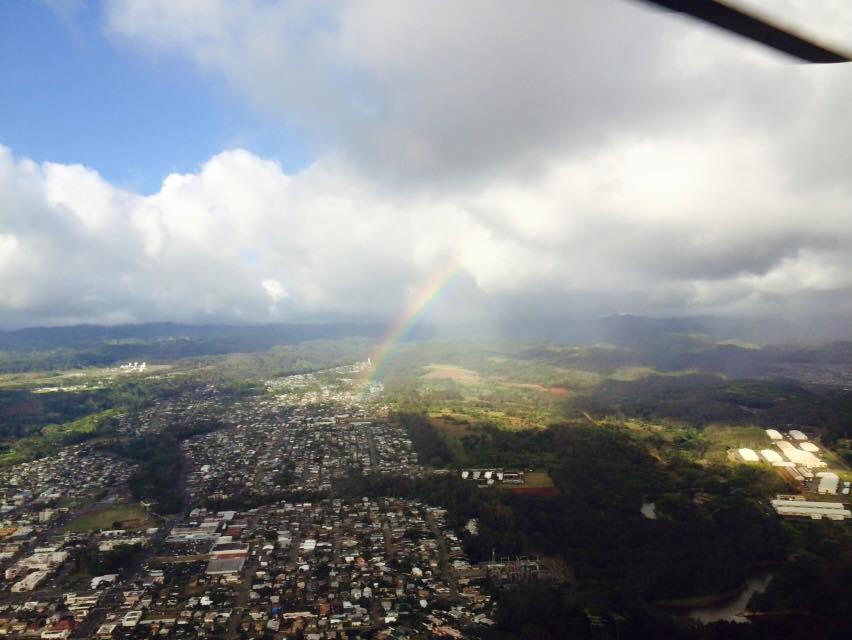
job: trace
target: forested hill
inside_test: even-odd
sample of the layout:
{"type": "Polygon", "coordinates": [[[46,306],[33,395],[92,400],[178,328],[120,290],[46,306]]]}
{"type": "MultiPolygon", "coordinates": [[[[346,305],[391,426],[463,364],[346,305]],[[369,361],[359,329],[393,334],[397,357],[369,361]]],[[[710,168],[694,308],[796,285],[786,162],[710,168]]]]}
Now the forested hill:
{"type": "Polygon", "coordinates": [[[83,325],[63,327],[33,328],[0,332],[0,372],[7,372],[108,365],[127,360],[152,362],[173,361],[181,358],[242,352],[251,353],[265,351],[277,345],[290,344],[313,340],[359,337],[374,339],[382,334],[383,325],[352,323],[316,324],[226,325],[188,325],[169,323],[144,324],[111,326],[83,325]]]}
{"type": "Polygon", "coordinates": [[[58,348],[77,348],[102,343],[136,343],[158,341],[219,341],[223,343],[265,344],[265,349],[274,344],[296,342],[314,339],[347,337],[355,335],[368,337],[380,335],[382,325],[374,323],[277,324],[255,325],[195,325],[164,322],[160,323],[128,324],[111,326],[91,325],[80,325],[56,327],[39,327],[0,332],[0,349],[22,351],[58,348]]]}

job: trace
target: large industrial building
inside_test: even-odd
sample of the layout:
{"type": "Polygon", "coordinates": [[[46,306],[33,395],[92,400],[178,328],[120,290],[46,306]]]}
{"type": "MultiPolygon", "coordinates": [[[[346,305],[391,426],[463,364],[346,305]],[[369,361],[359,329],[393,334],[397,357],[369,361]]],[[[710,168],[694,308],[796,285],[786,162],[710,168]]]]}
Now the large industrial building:
{"type": "Polygon", "coordinates": [[[839,482],[839,478],[835,473],[829,472],[821,472],[816,475],[819,477],[818,494],[829,494],[833,495],[837,493],[839,482]]]}
{"type": "Polygon", "coordinates": [[[774,465],[783,463],[783,459],[781,455],[777,452],[773,450],[769,449],[765,449],[760,451],[761,456],[769,463],[774,465]]]}
{"type": "Polygon", "coordinates": [[[777,499],[770,501],[773,507],[779,515],[786,517],[804,517],[817,520],[825,518],[832,520],[844,520],[852,518],[852,513],[841,503],[819,502],[791,499],[777,499]]]}
{"type": "Polygon", "coordinates": [[[748,462],[759,462],[760,460],[758,456],[752,449],[746,448],[742,448],[738,450],[739,455],[743,461],[748,462]]]}

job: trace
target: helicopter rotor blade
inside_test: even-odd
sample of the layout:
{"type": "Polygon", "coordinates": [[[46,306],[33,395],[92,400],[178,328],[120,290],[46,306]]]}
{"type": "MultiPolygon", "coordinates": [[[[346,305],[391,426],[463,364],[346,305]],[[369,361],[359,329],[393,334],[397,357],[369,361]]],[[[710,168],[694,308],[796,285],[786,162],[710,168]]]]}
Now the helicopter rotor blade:
{"type": "Polygon", "coordinates": [[[840,63],[852,60],[850,54],[815,43],[781,26],[772,23],[763,18],[748,12],[729,3],[716,0],[642,0],[645,2],[688,15],[720,28],[757,42],[809,63],[840,63]]]}

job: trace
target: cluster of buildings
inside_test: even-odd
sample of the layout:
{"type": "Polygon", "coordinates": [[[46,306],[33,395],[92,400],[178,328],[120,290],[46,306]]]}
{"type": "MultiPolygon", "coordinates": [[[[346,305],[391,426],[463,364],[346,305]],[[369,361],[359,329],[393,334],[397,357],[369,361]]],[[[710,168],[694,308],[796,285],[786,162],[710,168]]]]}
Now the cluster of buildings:
{"type": "MultiPolygon", "coordinates": [[[[0,564],[9,575],[11,565],[20,568],[27,566],[13,564],[35,548],[42,547],[41,541],[47,533],[64,522],[77,506],[83,505],[104,494],[110,489],[123,486],[133,470],[133,466],[96,450],[89,445],[76,445],[61,449],[55,454],[31,462],[18,464],[0,469],[0,564]]],[[[32,574],[32,578],[16,570],[15,574],[19,579],[14,591],[30,591],[40,585],[50,574],[40,575],[39,572],[50,571],[51,567],[43,566],[33,558],[32,570],[23,573],[32,574]]]]}
{"type": "Polygon", "coordinates": [[[814,520],[826,519],[840,521],[852,518],[852,513],[840,502],[807,501],[802,495],[778,495],[776,499],[771,501],[773,509],[781,516],[795,518],[808,518],[814,520]]]}
{"type": "MultiPolygon", "coordinates": [[[[471,568],[458,537],[447,525],[444,511],[415,500],[396,498],[322,499],[315,502],[280,502],[243,512],[195,509],[154,542],[139,567],[123,567],[120,573],[93,577],[90,591],[29,593],[0,606],[0,634],[24,638],[93,638],[124,640],[151,638],[248,638],[338,640],[360,637],[395,638],[433,637],[470,638],[495,620],[494,599],[482,587],[488,573],[471,568]]],[[[51,563],[50,554],[66,554],[56,562],[67,562],[69,551],[37,549],[38,563],[51,563]]]]}
{"type": "Polygon", "coordinates": [[[308,408],[271,407],[268,400],[258,399],[253,412],[245,405],[241,406],[240,424],[230,429],[216,431],[186,440],[181,444],[189,467],[187,489],[193,504],[224,503],[237,497],[250,500],[252,496],[275,496],[287,493],[313,493],[330,491],[334,482],[353,474],[369,472],[411,474],[420,472],[417,455],[406,432],[397,425],[371,419],[360,409],[332,404],[315,405],[308,408]]]}
{"type": "Polygon", "coordinates": [[[33,638],[47,640],[65,640],[70,637],[79,619],[84,619],[92,608],[99,602],[100,595],[79,596],[73,592],[55,600],[34,599],[22,602],[10,603],[0,606],[0,635],[10,637],[33,638]]]}
{"type": "Polygon", "coordinates": [[[11,582],[10,591],[16,593],[33,591],[57,570],[69,558],[69,553],[57,546],[35,547],[30,554],[22,557],[4,571],[4,579],[7,583],[11,582]]]}
{"type": "Polygon", "coordinates": [[[224,583],[214,576],[205,576],[206,561],[177,556],[172,558],[158,558],[152,562],[137,576],[118,585],[113,591],[114,595],[106,609],[91,626],[93,638],[139,639],[156,637],[211,638],[227,637],[231,617],[238,594],[239,582],[224,583]]]}
{"type": "Polygon", "coordinates": [[[220,424],[234,414],[239,415],[238,408],[239,404],[235,402],[227,402],[220,389],[216,385],[207,384],[184,388],[175,396],[162,399],[142,411],[115,416],[114,425],[116,435],[122,437],[133,437],[153,433],[158,433],[167,428],[176,429],[187,426],[196,426],[204,424],[220,424]]]}
{"type": "Polygon", "coordinates": [[[87,444],[61,448],[54,454],[32,461],[0,468],[0,518],[7,520],[14,518],[28,521],[44,519],[43,506],[62,502],[66,503],[89,497],[109,487],[123,484],[131,474],[133,466],[102,452],[87,444]]]}
{"type": "Polygon", "coordinates": [[[236,610],[228,613],[236,631],[247,637],[332,639],[356,637],[360,633],[397,631],[397,637],[412,637],[425,629],[438,636],[462,638],[467,628],[491,624],[494,604],[473,579],[459,579],[457,569],[470,567],[457,538],[446,526],[444,512],[415,501],[395,498],[325,499],[315,502],[282,502],[257,509],[227,524],[221,533],[236,534],[219,536],[210,549],[207,571],[208,584],[243,584],[248,591],[236,610]],[[228,567],[221,560],[220,549],[224,555],[239,554],[228,567]]]}
{"type": "Polygon", "coordinates": [[[105,388],[115,376],[114,374],[141,373],[148,371],[147,362],[129,362],[116,368],[103,370],[94,375],[82,372],[71,372],[64,374],[58,385],[39,387],[33,389],[33,393],[70,393],[84,391],[91,391],[105,388]],[[67,379],[80,379],[80,384],[66,384],[67,379]]]}
{"type": "Polygon", "coordinates": [[[96,609],[103,606],[108,591],[118,578],[117,574],[96,576],[91,579],[76,580],[75,572],[80,570],[73,560],[93,542],[87,535],[65,532],[58,528],[49,532],[37,546],[30,549],[13,562],[5,564],[0,602],[0,635],[10,637],[52,639],[66,639],[76,633],[76,637],[91,637],[79,632],[96,609]],[[67,586],[76,582],[81,588],[67,586]]]}
{"type": "Polygon", "coordinates": [[[146,362],[129,362],[119,366],[118,371],[122,373],[142,373],[146,371],[147,367],[146,362]]]}
{"type": "Polygon", "coordinates": [[[368,357],[368,360],[319,371],[271,379],[266,382],[266,389],[280,405],[290,407],[306,407],[329,403],[336,403],[340,405],[356,405],[362,403],[365,397],[369,397],[381,390],[381,384],[365,380],[366,374],[372,364],[368,357]]]}
{"type": "Polygon", "coordinates": [[[521,470],[506,470],[499,468],[476,469],[465,469],[461,470],[460,475],[461,479],[477,482],[478,486],[483,487],[492,486],[496,484],[517,485],[523,485],[525,482],[525,472],[521,470]]]}
{"type": "MultiPolygon", "coordinates": [[[[50,457],[0,470],[0,571],[0,635],[16,638],[92,638],[124,640],[159,638],[247,638],[339,640],[361,637],[405,639],[419,637],[471,638],[494,622],[496,605],[484,584],[496,576],[471,565],[459,537],[447,523],[445,510],[406,498],[334,498],[335,482],[358,474],[418,475],[424,473],[407,432],[378,411],[364,410],[363,362],[352,366],[270,381],[265,395],[227,400],[213,384],[187,388],[143,411],[114,417],[116,435],[128,438],[175,428],[214,425],[182,441],[189,513],[148,529],[119,528],[118,524],[87,532],[71,532],[66,526],[72,518],[127,494],[126,483],[135,467],[88,445],[66,447],[50,457]]],[[[468,470],[469,477],[482,482],[523,483],[523,473],[498,469],[468,470]]],[[[476,535],[476,522],[471,520],[467,529],[476,535]]]]}
{"type": "Polygon", "coordinates": [[[766,429],[766,434],[776,449],[768,448],[762,450],[758,453],[748,448],[742,448],[737,451],[739,458],[746,462],[757,462],[764,461],[779,469],[786,477],[802,485],[807,489],[820,494],[835,494],[839,492],[849,495],[849,482],[841,490],[837,474],[829,471],[814,471],[824,469],[829,465],[820,455],[821,451],[819,446],[809,441],[808,436],[799,430],[791,430],[785,435],[775,429],[766,429]]]}
{"type": "MultiPolygon", "coordinates": [[[[746,462],[757,462],[764,461],[777,468],[787,478],[795,482],[806,492],[819,495],[850,494],[850,482],[842,483],[837,473],[825,470],[828,465],[821,455],[822,451],[819,446],[810,441],[808,436],[800,430],[792,429],[785,434],[776,429],[766,429],[765,432],[774,448],[768,447],[757,452],[747,448],[742,448],[737,451],[739,458],[746,462]]],[[[802,518],[816,520],[824,519],[842,521],[851,518],[852,514],[841,502],[827,502],[819,499],[809,500],[803,495],[778,495],[770,504],[778,515],[788,518],[802,518]]]]}

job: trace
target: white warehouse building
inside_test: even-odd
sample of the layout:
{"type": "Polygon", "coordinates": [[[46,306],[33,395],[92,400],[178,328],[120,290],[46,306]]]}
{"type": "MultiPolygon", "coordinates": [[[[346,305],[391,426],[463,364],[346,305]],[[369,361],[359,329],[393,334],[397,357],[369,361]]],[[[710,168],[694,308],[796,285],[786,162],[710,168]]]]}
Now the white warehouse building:
{"type": "Polygon", "coordinates": [[[765,449],[760,452],[762,456],[768,463],[773,464],[783,463],[783,459],[781,455],[777,452],[773,450],[769,449],[765,449]]]}
{"type": "Polygon", "coordinates": [[[836,494],[838,489],[839,482],[839,478],[835,473],[829,472],[821,472],[816,475],[819,479],[818,494],[836,494]]]}
{"type": "Polygon", "coordinates": [[[742,448],[737,451],[744,462],[759,462],[760,460],[757,454],[752,450],[748,448],[742,448]]]}
{"type": "Polygon", "coordinates": [[[832,520],[842,520],[849,519],[852,515],[849,510],[845,509],[843,504],[839,503],[819,502],[799,500],[793,500],[778,499],[770,501],[773,507],[779,515],[790,517],[806,517],[817,520],[824,518],[832,520]]]}

